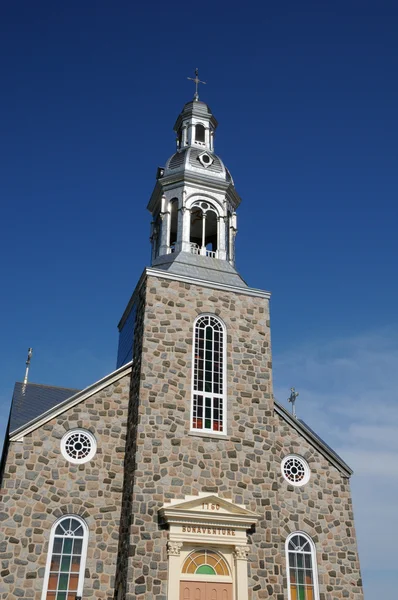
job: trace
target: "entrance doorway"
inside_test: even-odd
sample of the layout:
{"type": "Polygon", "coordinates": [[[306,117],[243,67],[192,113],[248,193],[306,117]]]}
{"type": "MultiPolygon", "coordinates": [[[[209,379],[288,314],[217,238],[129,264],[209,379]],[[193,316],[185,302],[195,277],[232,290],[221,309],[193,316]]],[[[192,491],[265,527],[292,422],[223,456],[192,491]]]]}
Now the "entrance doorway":
{"type": "Polygon", "coordinates": [[[193,581],[192,582],[186,581],[180,582],[180,600],[232,600],[232,583],[205,582],[193,581]]]}
{"type": "Polygon", "coordinates": [[[185,560],[182,569],[180,584],[180,600],[232,600],[232,580],[230,570],[227,562],[221,554],[215,551],[206,549],[200,549],[190,553],[185,560]]]}

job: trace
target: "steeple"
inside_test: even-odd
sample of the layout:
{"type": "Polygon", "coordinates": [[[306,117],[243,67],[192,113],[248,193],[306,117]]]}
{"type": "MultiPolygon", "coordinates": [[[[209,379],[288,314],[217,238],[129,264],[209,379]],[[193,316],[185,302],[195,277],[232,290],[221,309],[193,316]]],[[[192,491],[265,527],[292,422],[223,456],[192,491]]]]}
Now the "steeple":
{"type": "Polygon", "coordinates": [[[174,130],[177,136],[177,151],[169,158],[164,168],[159,168],[157,181],[148,206],[152,216],[151,240],[152,244],[152,265],[157,267],[165,263],[169,264],[177,260],[192,264],[192,256],[200,257],[196,262],[210,269],[227,270],[235,265],[235,236],[237,232],[237,221],[236,212],[241,200],[235,189],[231,175],[221,159],[214,152],[214,136],[218,123],[207,103],[199,101],[197,91],[193,100],[185,104],[174,125],[174,130]]]}

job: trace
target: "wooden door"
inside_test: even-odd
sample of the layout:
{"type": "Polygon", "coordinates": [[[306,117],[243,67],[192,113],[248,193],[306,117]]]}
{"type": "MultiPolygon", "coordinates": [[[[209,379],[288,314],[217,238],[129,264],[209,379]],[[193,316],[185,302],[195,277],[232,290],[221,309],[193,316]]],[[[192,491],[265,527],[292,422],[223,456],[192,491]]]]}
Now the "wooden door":
{"type": "Polygon", "coordinates": [[[186,581],[188,582],[180,582],[180,600],[206,600],[206,582],[192,582],[186,581]]]}
{"type": "Polygon", "coordinates": [[[185,581],[180,583],[180,600],[232,600],[232,583],[206,582],[197,582],[185,581]]]}
{"type": "Polygon", "coordinates": [[[232,583],[220,583],[206,582],[206,600],[232,600],[232,583]]]}

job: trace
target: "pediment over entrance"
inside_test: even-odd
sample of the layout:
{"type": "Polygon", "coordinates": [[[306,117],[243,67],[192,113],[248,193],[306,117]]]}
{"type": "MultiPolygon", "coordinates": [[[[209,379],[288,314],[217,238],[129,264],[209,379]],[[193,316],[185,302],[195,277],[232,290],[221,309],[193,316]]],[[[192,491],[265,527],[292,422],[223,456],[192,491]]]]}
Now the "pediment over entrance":
{"type": "Polygon", "coordinates": [[[174,499],[169,502],[165,503],[159,511],[160,516],[165,523],[176,525],[185,525],[192,524],[212,527],[211,526],[216,525],[226,527],[233,527],[237,529],[246,530],[255,525],[259,517],[255,512],[248,510],[245,506],[234,503],[230,500],[226,500],[215,494],[202,493],[198,496],[186,496],[184,500],[178,499],[174,499]]]}

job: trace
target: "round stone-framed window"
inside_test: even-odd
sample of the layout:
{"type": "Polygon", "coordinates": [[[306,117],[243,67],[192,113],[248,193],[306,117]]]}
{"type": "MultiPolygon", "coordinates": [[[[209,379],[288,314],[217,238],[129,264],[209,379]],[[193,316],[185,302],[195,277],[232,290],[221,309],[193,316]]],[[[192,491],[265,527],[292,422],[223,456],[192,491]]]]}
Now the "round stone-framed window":
{"type": "Polygon", "coordinates": [[[285,480],[290,484],[294,486],[300,486],[304,485],[309,481],[310,477],[310,469],[307,462],[301,456],[295,455],[289,455],[284,457],[281,464],[281,468],[282,474],[285,480]]]}
{"type": "Polygon", "coordinates": [[[70,462],[76,464],[81,464],[87,462],[93,458],[96,452],[97,446],[96,440],[92,433],[83,429],[74,429],[66,432],[61,441],[61,451],[63,456],[70,462]]]}

